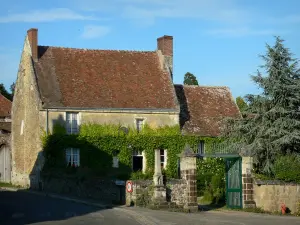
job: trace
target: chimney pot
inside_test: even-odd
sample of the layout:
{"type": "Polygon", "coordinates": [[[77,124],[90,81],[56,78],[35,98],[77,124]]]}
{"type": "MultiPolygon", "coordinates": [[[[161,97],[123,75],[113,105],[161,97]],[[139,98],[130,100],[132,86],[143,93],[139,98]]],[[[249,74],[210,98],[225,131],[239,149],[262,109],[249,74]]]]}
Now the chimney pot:
{"type": "Polygon", "coordinates": [[[35,62],[36,61],[38,60],[38,29],[34,28],[32,28],[27,31],[27,34],[30,45],[31,48],[32,58],[35,62]]]}

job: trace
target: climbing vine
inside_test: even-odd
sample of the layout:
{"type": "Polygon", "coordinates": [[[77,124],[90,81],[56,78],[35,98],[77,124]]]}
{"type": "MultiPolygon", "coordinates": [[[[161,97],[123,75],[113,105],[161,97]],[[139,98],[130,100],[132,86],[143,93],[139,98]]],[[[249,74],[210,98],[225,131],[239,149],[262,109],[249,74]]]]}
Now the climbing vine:
{"type": "Polygon", "coordinates": [[[56,125],[53,129],[53,133],[48,135],[44,134],[42,140],[46,161],[43,171],[60,170],[66,170],[65,152],[64,150],[71,147],[80,149],[80,169],[85,169],[101,175],[110,175],[125,179],[129,177],[131,173],[132,161],[132,150],[144,151],[147,161],[146,174],[152,175],[154,170],[154,149],[160,148],[167,149],[167,167],[165,171],[167,177],[176,178],[177,176],[178,156],[187,144],[196,152],[198,145],[201,140],[205,141],[205,148],[208,152],[216,142],[222,141],[216,138],[206,138],[195,136],[186,136],[182,135],[179,126],[167,126],[153,129],[146,125],[139,134],[135,129],[129,129],[127,134],[119,130],[120,126],[116,125],[82,124],[78,135],[67,135],[63,127],[56,125]],[[119,168],[112,168],[113,155],[117,155],[119,162],[119,168]]]}

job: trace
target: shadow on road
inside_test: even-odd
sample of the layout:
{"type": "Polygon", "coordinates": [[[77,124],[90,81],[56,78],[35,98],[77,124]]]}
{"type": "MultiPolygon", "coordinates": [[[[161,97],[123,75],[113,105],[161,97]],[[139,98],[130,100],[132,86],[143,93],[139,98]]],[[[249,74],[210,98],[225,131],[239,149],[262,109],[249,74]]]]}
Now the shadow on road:
{"type": "Polygon", "coordinates": [[[27,191],[6,191],[0,190],[0,225],[14,225],[33,224],[41,222],[52,221],[59,221],[68,219],[72,217],[75,217],[100,211],[105,209],[103,208],[90,206],[82,204],[64,200],[51,198],[46,196],[38,195],[26,192],[27,191]]]}
{"type": "Polygon", "coordinates": [[[224,201],[223,203],[215,204],[214,203],[210,204],[198,204],[198,207],[199,211],[209,211],[218,209],[222,208],[226,206],[226,204],[224,201]]]}

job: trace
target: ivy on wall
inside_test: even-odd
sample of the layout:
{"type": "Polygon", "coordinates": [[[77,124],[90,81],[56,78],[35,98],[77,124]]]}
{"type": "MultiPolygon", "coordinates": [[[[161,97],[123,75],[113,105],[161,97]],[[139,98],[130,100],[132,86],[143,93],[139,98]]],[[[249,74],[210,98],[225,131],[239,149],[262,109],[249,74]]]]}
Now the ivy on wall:
{"type": "Polygon", "coordinates": [[[82,124],[78,135],[67,135],[64,127],[57,125],[54,126],[52,134],[46,135],[44,134],[42,138],[44,151],[46,162],[43,171],[60,170],[66,169],[65,149],[71,147],[80,149],[80,169],[85,169],[90,170],[99,175],[112,175],[118,178],[128,179],[131,173],[132,163],[132,151],[137,150],[144,151],[146,156],[147,164],[146,174],[152,175],[154,171],[154,149],[167,149],[168,153],[167,162],[167,167],[164,173],[170,178],[177,178],[178,156],[182,151],[187,143],[195,152],[201,140],[205,140],[205,150],[209,152],[214,143],[222,141],[217,138],[206,138],[195,136],[185,136],[181,135],[180,126],[167,126],[153,129],[145,125],[142,131],[138,133],[135,129],[129,129],[127,134],[121,131],[119,125],[82,124]],[[119,160],[119,168],[112,168],[112,158],[116,153],[119,160]]]}

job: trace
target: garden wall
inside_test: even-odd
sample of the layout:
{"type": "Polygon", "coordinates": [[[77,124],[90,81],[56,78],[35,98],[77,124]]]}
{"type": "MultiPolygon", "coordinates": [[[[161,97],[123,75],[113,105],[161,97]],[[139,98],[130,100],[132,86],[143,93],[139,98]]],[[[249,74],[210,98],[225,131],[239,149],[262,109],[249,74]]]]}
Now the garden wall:
{"type": "MultiPolygon", "coordinates": [[[[152,180],[134,180],[136,181],[131,181],[133,186],[133,191],[130,193],[126,192],[126,205],[130,206],[132,204],[136,206],[146,206],[146,205],[152,197],[152,190],[153,184],[152,180]]],[[[185,195],[187,187],[187,183],[185,180],[181,179],[173,179],[166,182],[167,196],[167,202],[169,202],[169,206],[172,207],[182,208],[185,205],[187,198],[185,195]]]]}
{"type": "Polygon", "coordinates": [[[281,204],[284,203],[291,211],[291,213],[295,213],[297,210],[297,205],[300,201],[300,184],[291,184],[285,183],[278,181],[268,181],[254,180],[254,186],[253,184],[254,192],[254,200],[256,204],[256,207],[260,207],[265,210],[272,212],[281,211],[281,204]]]}

